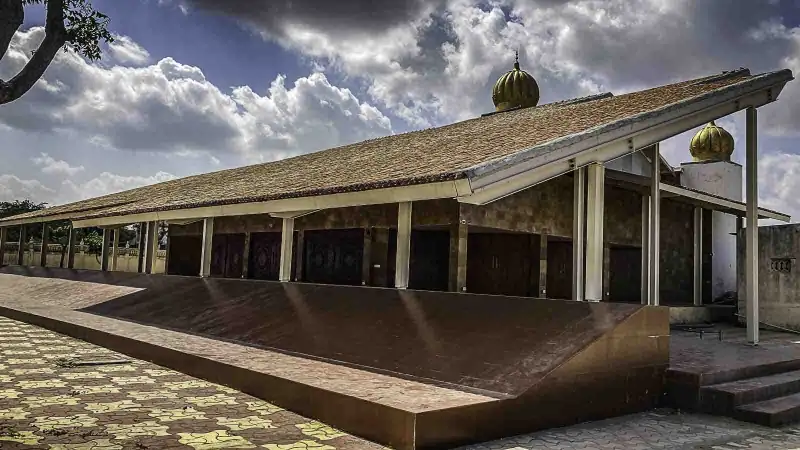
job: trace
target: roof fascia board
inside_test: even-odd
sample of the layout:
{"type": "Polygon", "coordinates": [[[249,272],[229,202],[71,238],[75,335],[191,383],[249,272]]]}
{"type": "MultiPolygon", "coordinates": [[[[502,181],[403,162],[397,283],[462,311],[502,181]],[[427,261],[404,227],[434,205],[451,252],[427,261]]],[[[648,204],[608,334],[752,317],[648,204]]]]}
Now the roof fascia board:
{"type": "MultiPolygon", "coordinates": [[[[683,116],[713,108],[722,103],[733,102],[756,92],[770,91],[770,100],[775,100],[785,84],[793,78],[790,70],[785,69],[780,71],[757,76],[743,82],[723,87],[692,98],[668,105],[655,110],[638,114],[629,118],[606,124],[541,145],[530,148],[499,159],[471,167],[466,171],[474,189],[508,177],[502,173],[515,170],[520,172],[556,161],[567,160],[576,156],[580,153],[620,139],[643,130],[679,119],[683,116]]],[[[721,117],[752,105],[744,105],[740,108],[719,116],[721,117]]]]}
{"type": "MultiPolygon", "coordinates": [[[[678,186],[660,183],[659,187],[661,191],[672,193],[691,200],[703,205],[712,205],[711,209],[727,212],[739,216],[744,216],[746,213],[746,204],[744,203],[719,197],[693,190],[691,190],[678,186]]],[[[764,208],[758,208],[759,219],[772,219],[788,223],[791,221],[791,216],[786,214],[764,208]]]]}
{"type": "Polygon", "coordinates": [[[180,221],[205,218],[260,214],[268,214],[278,217],[291,217],[296,214],[302,215],[324,209],[427,200],[458,197],[470,193],[467,179],[459,180],[343,193],[309,197],[304,197],[267,201],[181,209],[126,215],[93,218],[77,217],[73,219],[73,227],[80,228],[94,226],[101,227],[122,224],[151,221],[180,221]]]}
{"type": "Polygon", "coordinates": [[[632,123],[621,129],[614,130],[615,139],[609,142],[601,143],[604,139],[598,136],[592,136],[573,145],[578,149],[563,148],[549,153],[539,159],[530,159],[506,170],[497,171],[480,179],[469,179],[473,194],[458,198],[460,202],[481,205],[495,201],[584,166],[595,163],[603,163],[640,150],[706,123],[750,107],[760,107],[776,100],[786,82],[781,82],[775,85],[766,86],[757,91],[716,103],[703,109],[677,110],[669,114],[668,120],[658,117],[645,121],[632,123]]]}

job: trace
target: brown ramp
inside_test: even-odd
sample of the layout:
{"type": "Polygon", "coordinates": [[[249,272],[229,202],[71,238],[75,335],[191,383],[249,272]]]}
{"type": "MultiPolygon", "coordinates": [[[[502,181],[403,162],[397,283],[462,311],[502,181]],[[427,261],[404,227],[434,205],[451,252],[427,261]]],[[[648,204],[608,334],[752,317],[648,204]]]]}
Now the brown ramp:
{"type": "MultiPolygon", "coordinates": [[[[478,396],[462,402],[429,402],[404,409],[409,417],[400,443],[397,429],[371,432],[369,438],[404,448],[447,448],[459,444],[650,408],[662,392],[663,374],[668,364],[668,314],[665,309],[619,304],[573,302],[514,297],[253,281],[11,267],[0,269],[0,284],[0,303],[25,308],[25,301],[43,303],[51,307],[158,327],[252,347],[256,350],[272,352],[394,378],[401,382],[478,396]]],[[[351,432],[363,431],[356,416],[350,423],[338,423],[334,414],[320,402],[316,410],[306,397],[301,411],[351,432]]],[[[380,428],[379,408],[371,408],[370,416],[361,419],[380,428]]],[[[393,404],[392,415],[405,408],[393,404]]]]}

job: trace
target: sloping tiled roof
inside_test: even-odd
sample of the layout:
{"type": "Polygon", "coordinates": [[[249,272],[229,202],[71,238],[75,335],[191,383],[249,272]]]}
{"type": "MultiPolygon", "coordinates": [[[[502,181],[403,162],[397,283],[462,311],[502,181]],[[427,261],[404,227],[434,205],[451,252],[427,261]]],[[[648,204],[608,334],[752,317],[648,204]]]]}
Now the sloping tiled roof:
{"type": "Polygon", "coordinates": [[[579,101],[565,101],[476,118],[441,127],[389,136],[303,155],[278,161],[192,176],[12,217],[4,220],[41,217],[59,214],[76,214],[74,218],[112,216],[204,206],[262,201],[453,180],[465,177],[468,169],[565,137],[691,99],[754,79],[747,70],[739,70],[727,74],[701,78],[618,96],[603,95],[579,101]]]}

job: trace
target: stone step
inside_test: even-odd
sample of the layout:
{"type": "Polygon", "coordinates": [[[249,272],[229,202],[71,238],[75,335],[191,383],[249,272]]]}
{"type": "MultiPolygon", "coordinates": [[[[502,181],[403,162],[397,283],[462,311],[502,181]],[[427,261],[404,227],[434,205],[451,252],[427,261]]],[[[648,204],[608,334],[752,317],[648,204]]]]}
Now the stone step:
{"type": "Polygon", "coordinates": [[[800,393],[794,394],[736,407],[733,416],[735,419],[754,423],[765,426],[774,427],[778,427],[800,421],[800,393]]]}
{"type": "Polygon", "coordinates": [[[712,414],[731,415],[736,407],[772,399],[800,392],[800,370],[793,371],[706,386],[700,387],[700,409],[704,412],[712,414]]]}

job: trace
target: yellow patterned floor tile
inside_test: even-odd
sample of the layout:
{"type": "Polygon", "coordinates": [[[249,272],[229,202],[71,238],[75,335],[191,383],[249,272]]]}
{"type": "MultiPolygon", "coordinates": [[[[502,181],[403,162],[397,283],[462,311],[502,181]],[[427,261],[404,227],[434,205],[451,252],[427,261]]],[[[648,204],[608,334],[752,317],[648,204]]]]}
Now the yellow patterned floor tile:
{"type": "Polygon", "coordinates": [[[92,386],[80,385],[74,385],[73,388],[78,394],[87,394],[110,393],[120,393],[120,388],[116,386],[112,385],[96,385],[92,386]]]}
{"type": "Polygon", "coordinates": [[[111,365],[107,366],[103,366],[97,367],[97,370],[104,373],[119,372],[127,372],[134,371],[137,369],[130,365],[111,365]]]}
{"type": "Polygon", "coordinates": [[[195,410],[194,408],[186,407],[187,408],[171,409],[152,409],[150,413],[148,413],[149,416],[157,419],[161,422],[170,422],[180,420],[192,419],[201,420],[206,419],[205,412],[195,410]]]}
{"type": "Polygon", "coordinates": [[[237,390],[230,388],[226,386],[219,385],[215,385],[214,387],[215,389],[224,393],[233,394],[237,394],[241,392],[237,390]]]}
{"type": "Polygon", "coordinates": [[[278,428],[273,425],[271,420],[262,418],[257,416],[249,416],[242,418],[235,418],[217,417],[217,424],[233,430],[242,430],[255,428],[264,429],[278,428]]]}
{"type": "Polygon", "coordinates": [[[84,379],[99,379],[106,378],[106,375],[102,373],[94,371],[88,371],[90,372],[85,372],[63,373],[59,375],[64,378],[69,380],[84,379]]]}
{"type": "Polygon", "coordinates": [[[15,375],[39,374],[51,374],[55,372],[55,370],[51,368],[43,367],[37,368],[30,368],[12,369],[10,372],[15,375]]]}
{"type": "Polygon", "coordinates": [[[38,355],[39,353],[38,351],[34,350],[4,350],[0,353],[7,355],[38,355]]]}
{"type": "Polygon", "coordinates": [[[311,422],[294,425],[305,435],[322,440],[327,440],[334,439],[339,437],[346,436],[346,434],[320,422],[312,421],[311,422]]]}
{"type": "Polygon", "coordinates": [[[264,401],[257,401],[255,402],[246,402],[247,408],[248,410],[256,412],[262,415],[270,415],[282,411],[284,409],[264,401]]]}
{"type": "Polygon", "coordinates": [[[25,333],[20,331],[0,331],[0,336],[25,336],[25,333]]]}
{"type": "Polygon", "coordinates": [[[85,409],[90,411],[94,413],[106,413],[119,411],[129,409],[134,409],[143,407],[141,404],[135,403],[130,400],[122,400],[122,401],[103,403],[86,403],[85,409]]]}
{"type": "Polygon", "coordinates": [[[169,370],[157,369],[145,369],[144,372],[151,376],[156,377],[175,375],[178,375],[178,373],[174,371],[169,370]]]}
{"type": "Polygon", "coordinates": [[[93,440],[84,443],[72,444],[50,444],[50,450],[123,450],[123,446],[114,443],[107,439],[99,439],[93,440]]]}
{"type": "Polygon", "coordinates": [[[62,340],[50,339],[31,339],[31,342],[39,344],[50,345],[60,345],[64,344],[62,340]]]}
{"type": "Polygon", "coordinates": [[[62,417],[36,417],[34,422],[30,424],[42,430],[49,430],[65,428],[82,427],[95,427],[98,420],[97,418],[91,417],[86,414],[77,414],[72,416],[62,417]]]}
{"type": "Polygon", "coordinates": [[[38,355],[42,358],[50,360],[55,359],[62,359],[66,356],[68,356],[64,353],[45,353],[38,355]]]}
{"type": "Polygon", "coordinates": [[[0,374],[0,383],[7,383],[14,382],[12,381],[16,378],[6,375],[4,375],[0,374]]]}
{"type": "Polygon", "coordinates": [[[174,399],[178,398],[178,394],[174,392],[170,391],[132,391],[128,393],[128,396],[140,401],[142,400],[161,399],[174,399]]]}
{"type": "Polygon", "coordinates": [[[146,421],[141,423],[131,424],[109,424],[105,426],[107,433],[115,436],[115,439],[131,439],[140,436],[170,436],[167,432],[168,426],[164,425],[160,425],[154,421],[146,421]]]}
{"type": "Polygon", "coordinates": [[[168,382],[163,383],[164,387],[174,390],[186,389],[201,388],[211,387],[211,384],[207,382],[199,380],[188,380],[190,381],[168,382]]]}
{"type": "Polygon", "coordinates": [[[269,450],[303,450],[307,449],[320,450],[335,450],[335,447],[334,447],[311,440],[304,440],[293,443],[287,444],[267,444],[262,446],[269,450]]]}
{"type": "Polygon", "coordinates": [[[185,397],[185,401],[196,405],[200,407],[204,407],[222,405],[233,405],[237,404],[235,398],[222,394],[215,394],[210,396],[185,397]]]}
{"type": "Polygon", "coordinates": [[[49,396],[45,397],[35,396],[27,397],[21,400],[21,402],[27,404],[31,408],[35,408],[58,405],[69,406],[77,405],[79,400],[78,398],[68,395],[58,395],[54,396],[49,396]]]}
{"type": "Polygon", "coordinates": [[[30,413],[26,411],[22,408],[11,408],[9,409],[0,410],[0,419],[13,420],[21,420],[26,418],[30,413]]]}
{"type": "Polygon", "coordinates": [[[0,342],[9,342],[24,341],[28,341],[28,338],[24,336],[0,336],[0,342]]]}
{"type": "Polygon", "coordinates": [[[19,396],[23,393],[19,391],[14,389],[0,389],[0,398],[19,398],[19,396]]]}
{"type": "Polygon", "coordinates": [[[233,436],[228,434],[227,430],[217,430],[207,433],[177,433],[180,436],[179,443],[190,446],[197,450],[204,450],[230,448],[255,448],[256,446],[240,436],[233,436]]]}
{"type": "Polygon", "coordinates": [[[39,347],[37,348],[41,351],[67,351],[72,350],[72,347],[64,345],[53,345],[49,346],[44,346],[39,347]]]}
{"type": "Polygon", "coordinates": [[[25,380],[17,382],[15,385],[21,389],[38,389],[45,388],[64,387],[67,385],[64,381],[57,379],[51,379],[49,380],[25,380]]]}
{"type": "Polygon", "coordinates": [[[112,377],[111,380],[113,383],[121,385],[144,384],[153,384],[157,381],[152,378],[145,376],[136,376],[132,377],[112,377]]]}
{"type": "Polygon", "coordinates": [[[37,445],[39,440],[44,438],[35,435],[30,431],[19,431],[12,434],[4,435],[0,435],[0,441],[4,441],[20,443],[26,445],[37,445]]]}
{"type": "Polygon", "coordinates": [[[44,359],[40,358],[11,358],[4,361],[8,364],[14,365],[33,364],[40,364],[44,365],[49,363],[44,359]]]}

